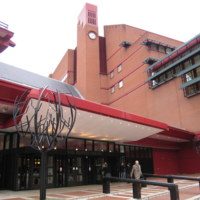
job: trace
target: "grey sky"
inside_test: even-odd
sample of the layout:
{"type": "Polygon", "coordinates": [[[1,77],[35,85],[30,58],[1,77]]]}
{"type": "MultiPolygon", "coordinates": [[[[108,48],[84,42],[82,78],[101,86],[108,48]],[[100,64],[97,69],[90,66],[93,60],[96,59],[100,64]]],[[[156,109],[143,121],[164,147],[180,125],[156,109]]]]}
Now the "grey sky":
{"type": "Polygon", "coordinates": [[[65,53],[67,49],[74,49],[76,46],[76,36],[77,18],[85,3],[90,3],[98,6],[99,34],[103,36],[103,26],[114,24],[125,24],[147,30],[185,42],[199,33],[200,27],[199,22],[200,16],[199,12],[200,0],[167,0],[169,1],[156,0],[75,0],[0,0],[1,9],[0,14],[0,20],[9,25],[9,29],[15,33],[12,39],[16,44],[14,48],[9,47],[6,51],[0,54],[0,61],[46,76],[52,73],[65,53]]]}

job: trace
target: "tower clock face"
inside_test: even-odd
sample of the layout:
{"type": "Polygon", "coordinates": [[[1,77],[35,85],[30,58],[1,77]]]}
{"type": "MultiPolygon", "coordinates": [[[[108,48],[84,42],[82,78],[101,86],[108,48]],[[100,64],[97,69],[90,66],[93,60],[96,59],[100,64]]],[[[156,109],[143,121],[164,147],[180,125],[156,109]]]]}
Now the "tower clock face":
{"type": "Polygon", "coordinates": [[[90,39],[94,39],[92,40],[96,39],[96,33],[94,32],[89,32],[88,34],[90,39]]]}

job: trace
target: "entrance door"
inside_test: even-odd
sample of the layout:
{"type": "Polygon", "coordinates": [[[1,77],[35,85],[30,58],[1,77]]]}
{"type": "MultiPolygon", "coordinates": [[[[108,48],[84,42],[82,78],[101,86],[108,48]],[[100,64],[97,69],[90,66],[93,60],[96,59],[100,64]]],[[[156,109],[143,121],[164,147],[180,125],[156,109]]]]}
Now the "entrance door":
{"type": "Polygon", "coordinates": [[[19,158],[18,159],[18,164],[17,181],[17,189],[21,190],[30,189],[29,187],[30,187],[29,183],[30,177],[30,173],[31,175],[30,170],[31,172],[30,163],[31,160],[29,156],[23,156],[19,158]]]}
{"type": "Polygon", "coordinates": [[[66,185],[66,181],[65,177],[66,173],[65,161],[64,157],[56,157],[56,186],[58,187],[62,187],[66,185]]]}
{"type": "Polygon", "coordinates": [[[39,156],[27,155],[21,155],[18,159],[17,179],[17,183],[15,184],[17,185],[16,189],[19,190],[34,189],[38,189],[40,184],[40,158],[39,156]]]}
{"type": "Polygon", "coordinates": [[[68,186],[78,185],[82,185],[83,183],[83,161],[82,157],[74,157],[72,158],[67,158],[67,180],[68,186]]]}
{"type": "Polygon", "coordinates": [[[85,178],[85,184],[98,184],[102,182],[102,167],[104,162],[104,158],[102,157],[98,157],[91,156],[87,157],[84,161],[85,161],[85,165],[84,169],[85,173],[84,180],[85,178]]]}
{"type": "Polygon", "coordinates": [[[32,176],[31,181],[30,185],[31,183],[31,188],[34,189],[38,189],[40,184],[40,169],[41,161],[40,157],[35,157],[34,155],[31,160],[33,168],[32,169],[32,176]]]}

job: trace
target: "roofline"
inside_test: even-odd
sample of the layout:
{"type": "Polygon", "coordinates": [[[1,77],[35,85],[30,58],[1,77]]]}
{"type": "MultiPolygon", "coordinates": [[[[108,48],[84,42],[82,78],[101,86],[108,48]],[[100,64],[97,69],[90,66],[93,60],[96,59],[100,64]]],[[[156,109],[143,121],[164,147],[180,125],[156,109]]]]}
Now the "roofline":
{"type": "Polygon", "coordinates": [[[129,25],[125,24],[113,24],[111,25],[104,25],[103,27],[105,28],[111,26],[126,26],[140,30],[145,32],[159,36],[160,36],[171,39],[171,40],[182,43],[184,42],[170,37],[168,36],[163,35],[150,31],[144,29],[129,25]]]}

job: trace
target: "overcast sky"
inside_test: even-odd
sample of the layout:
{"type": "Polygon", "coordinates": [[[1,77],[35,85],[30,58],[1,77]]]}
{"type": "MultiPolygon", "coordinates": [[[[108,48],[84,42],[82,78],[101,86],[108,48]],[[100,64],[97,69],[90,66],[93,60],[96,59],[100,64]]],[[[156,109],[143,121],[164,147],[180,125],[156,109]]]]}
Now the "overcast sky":
{"type": "Polygon", "coordinates": [[[200,0],[125,0],[43,0],[0,0],[0,21],[9,25],[9,30],[14,32],[14,36],[11,40],[17,44],[14,48],[8,46],[7,50],[0,54],[0,61],[9,64],[46,76],[54,71],[67,49],[75,49],[77,40],[76,39],[77,18],[85,3],[90,3],[98,6],[98,13],[99,33],[103,37],[103,25],[125,24],[163,35],[169,37],[185,42],[189,40],[200,32],[200,26],[199,22],[200,16],[200,0]]]}

